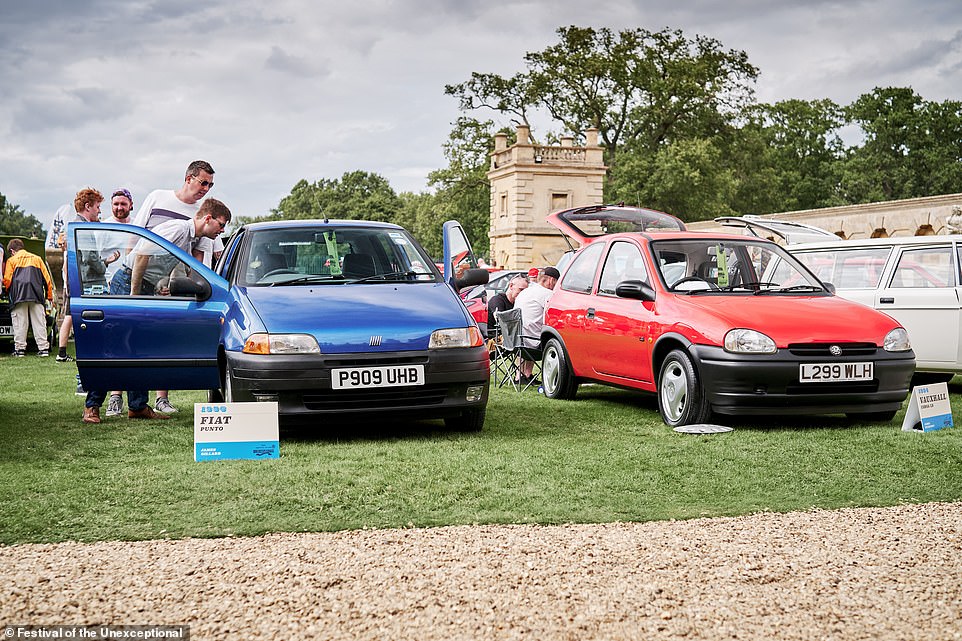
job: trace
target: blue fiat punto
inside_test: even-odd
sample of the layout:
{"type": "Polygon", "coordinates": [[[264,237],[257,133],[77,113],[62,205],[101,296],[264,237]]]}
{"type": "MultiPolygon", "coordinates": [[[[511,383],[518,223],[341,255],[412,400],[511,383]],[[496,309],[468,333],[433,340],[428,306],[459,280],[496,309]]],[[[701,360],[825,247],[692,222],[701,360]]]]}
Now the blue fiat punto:
{"type": "Polygon", "coordinates": [[[79,373],[86,389],[163,389],[209,389],[212,402],[276,401],[281,417],[370,414],[414,418],[443,418],[451,429],[481,430],[488,397],[489,357],[480,330],[456,294],[455,288],[485,282],[488,272],[478,268],[462,227],[452,220],[444,225],[444,263],[447,282],[419,243],[401,226],[367,221],[292,220],[247,224],[232,235],[214,271],[154,233],[133,225],[79,222],[68,226],[68,279],[79,373]],[[77,257],[118,245],[150,258],[145,274],[159,295],[131,295],[87,286],[77,257]]]}

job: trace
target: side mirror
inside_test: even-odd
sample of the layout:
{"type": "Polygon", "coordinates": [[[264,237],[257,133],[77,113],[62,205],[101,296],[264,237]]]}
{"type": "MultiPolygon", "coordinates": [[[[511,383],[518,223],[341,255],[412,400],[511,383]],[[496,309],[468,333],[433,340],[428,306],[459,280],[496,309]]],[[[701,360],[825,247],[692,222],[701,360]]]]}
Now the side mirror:
{"type": "Polygon", "coordinates": [[[828,282],[824,282],[822,283],[824,287],[829,293],[834,294],[836,293],[836,289],[833,283],[828,282]]]}
{"type": "Polygon", "coordinates": [[[210,284],[204,279],[199,279],[199,282],[187,277],[172,277],[169,286],[171,296],[182,297],[193,297],[200,301],[205,300],[211,296],[212,292],[210,284]]]}
{"type": "Polygon", "coordinates": [[[615,291],[616,295],[623,298],[636,299],[644,302],[655,300],[655,291],[649,284],[639,280],[627,280],[621,282],[616,286],[615,291]]]}
{"type": "Polygon", "coordinates": [[[461,278],[456,281],[456,288],[459,292],[462,288],[485,284],[488,282],[490,275],[486,269],[478,268],[466,269],[461,278]]]}

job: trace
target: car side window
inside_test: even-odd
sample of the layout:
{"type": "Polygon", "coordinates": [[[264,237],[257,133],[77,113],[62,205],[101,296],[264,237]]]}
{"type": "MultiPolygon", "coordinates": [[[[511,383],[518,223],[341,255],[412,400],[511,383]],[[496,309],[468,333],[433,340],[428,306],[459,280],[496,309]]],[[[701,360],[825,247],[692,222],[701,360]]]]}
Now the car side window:
{"type": "Polygon", "coordinates": [[[953,264],[952,252],[949,246],[905,250],[901,254],[893,274],[890,287],[895,288],[937,288],[954,287],[956,283],[953,264]]]}
{"type": "Polygon", "coordinates": [[[838,289],[875,289],[879,285],[886,262],[891,252],[891,248],[879,247],[877,248],[850,248],[826,251],[799,252],[794,255],[823,282],[830,282],[838,289]]]}
{"type": "Polygon", "coordinates": [[[625,242],[617,242],[612,245],[601,274],[598,291],[599,295],[615,296],[616,286],[621,282],[627,280],[637,280],[648,281],[647,273],[640,250],[633,243],[625,242]]]}
{"type": "Polygon", "coordinates": [[[600,241],[589,245],[574,257],[560,285],[563,290],[586,294],[591,293],[597,265],[605,244],[600,241]]]}
{"type": "Polygon", "coordinates": [[[191,276],[192,271],[189,266],[164,248],[153,241],[125,231],[88,230],[78,230],[76,238],[76,255],[83,296],[109,295],[114,296],[170,296],[170,278],[191,276]]]}

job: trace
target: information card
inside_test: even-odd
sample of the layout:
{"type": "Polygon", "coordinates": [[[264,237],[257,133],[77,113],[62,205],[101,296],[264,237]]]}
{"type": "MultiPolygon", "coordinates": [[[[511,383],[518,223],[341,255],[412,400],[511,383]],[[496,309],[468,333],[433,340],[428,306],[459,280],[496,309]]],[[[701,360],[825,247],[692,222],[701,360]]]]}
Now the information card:
{"type": "Polygon", "coordinates": [[[251,459],[279,459],[279,431],[277,402],[239,402],[235,403],[195,403],[194,424],[195,461],[251,459]]]}
{"type": "Polygon", "coordinates": [[[914,387],[910,399],[910,404],[906,412],[902,427],[902,431],[913,431],[928,432],[953,427],[953,421],[952,410],[949,398],[947,382],[914,387]]]}

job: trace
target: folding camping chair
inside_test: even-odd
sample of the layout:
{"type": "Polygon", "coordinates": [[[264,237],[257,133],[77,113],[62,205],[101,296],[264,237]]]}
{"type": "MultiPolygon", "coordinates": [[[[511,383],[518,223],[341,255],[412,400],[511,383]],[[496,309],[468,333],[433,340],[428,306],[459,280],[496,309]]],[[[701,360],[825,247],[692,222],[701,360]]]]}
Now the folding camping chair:
{"type": "Polygon", "coordinates": [[[540,377],[542,350],[540,346],[530,348],[524,344],[526,337],[529,341],[539,341],[540,337],[526,336],[523,333],[520,307],[495,313],[495,320],[500,341],[496,339],[492,370],[495,382],[499,388],[508,383],[517,391],[523,391],[536,384],[540,377]],[[531,379],[522,381],[521,359],[534,361],[531,379]]]}

